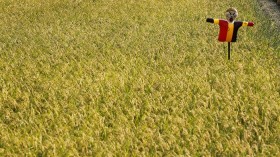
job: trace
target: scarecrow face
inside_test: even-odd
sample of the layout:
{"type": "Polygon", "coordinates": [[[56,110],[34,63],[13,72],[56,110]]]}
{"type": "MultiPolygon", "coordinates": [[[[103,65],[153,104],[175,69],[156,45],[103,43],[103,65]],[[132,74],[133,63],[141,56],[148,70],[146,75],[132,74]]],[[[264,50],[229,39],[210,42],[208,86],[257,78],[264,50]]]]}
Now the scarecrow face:
{"type": "Polygon", "coordinates": [[[226,19],[230,22],[232,22],[237,18],[238,14],[237,10],[234,8],[229,8],[226,12],[226,19]]]}

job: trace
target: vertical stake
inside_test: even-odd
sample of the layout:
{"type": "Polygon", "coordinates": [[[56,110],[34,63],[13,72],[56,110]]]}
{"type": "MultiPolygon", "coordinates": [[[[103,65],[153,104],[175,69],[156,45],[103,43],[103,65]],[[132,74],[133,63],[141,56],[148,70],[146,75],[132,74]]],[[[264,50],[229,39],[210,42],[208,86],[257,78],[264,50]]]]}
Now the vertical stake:
{"type": "Polygon", "coordinates": [[[230,42],[228,42],[228,60],[230,60],[230,42]]]}

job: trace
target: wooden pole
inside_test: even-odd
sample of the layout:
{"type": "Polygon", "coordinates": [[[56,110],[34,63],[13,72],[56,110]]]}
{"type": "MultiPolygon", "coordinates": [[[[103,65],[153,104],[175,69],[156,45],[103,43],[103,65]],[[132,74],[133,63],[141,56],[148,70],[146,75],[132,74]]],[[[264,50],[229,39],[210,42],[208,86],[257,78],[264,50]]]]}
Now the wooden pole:
{"type": "Polygon", "coordinates": [[[228,42],[228,60],[230,60],[230,42],[228,42]]]}

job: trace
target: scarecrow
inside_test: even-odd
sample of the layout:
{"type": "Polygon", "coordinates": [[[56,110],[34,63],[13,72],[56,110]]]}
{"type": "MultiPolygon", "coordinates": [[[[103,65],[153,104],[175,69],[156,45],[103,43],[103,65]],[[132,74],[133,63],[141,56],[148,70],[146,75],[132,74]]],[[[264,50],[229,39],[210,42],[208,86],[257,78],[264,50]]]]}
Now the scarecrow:
{"type": "Polygon", "coordinates": [[[211,23],[218,24],[219,24],[220,28],[220,30],[218,40],[221,42],[228,42],[228,59],[230,59],[230,43],[232,42],[236,42],[237,38],[238,29],[243,26],[253,26],[254,24],[253,22],[249,22],[235,21],[236,17],[237,19],[238,14],[237,10],[234,8],[230,8],[226,10],[226,20],[222,19],[217,19],[209,18],[208,17],[206,21],[211,23]]]}

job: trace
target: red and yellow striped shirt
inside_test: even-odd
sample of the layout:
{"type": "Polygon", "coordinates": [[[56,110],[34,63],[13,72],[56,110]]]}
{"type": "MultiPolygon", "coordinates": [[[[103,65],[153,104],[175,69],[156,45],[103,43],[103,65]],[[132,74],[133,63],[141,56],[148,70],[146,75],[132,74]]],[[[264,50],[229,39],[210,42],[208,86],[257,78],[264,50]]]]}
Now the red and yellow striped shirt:
{"type": "Polygon", "coordinates": [[[218,40],[222,42],[236,42],[237,38],[237,34],[238,30],[241,26],[252,26],[255,24],[252,22],[247,22],[235,21],[232,23],[231,23],[226,20],[221,19],[217,19],[207,18],[207,20],[206,21],[211,23],[218,24],[219,24],[220,28],[220,30],[218,40]]]}

